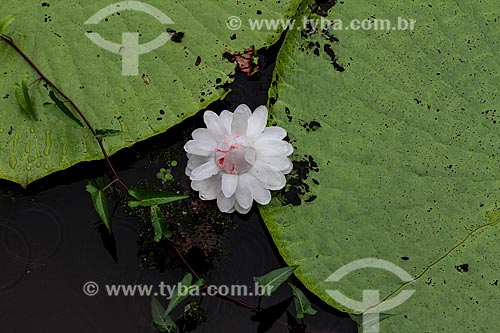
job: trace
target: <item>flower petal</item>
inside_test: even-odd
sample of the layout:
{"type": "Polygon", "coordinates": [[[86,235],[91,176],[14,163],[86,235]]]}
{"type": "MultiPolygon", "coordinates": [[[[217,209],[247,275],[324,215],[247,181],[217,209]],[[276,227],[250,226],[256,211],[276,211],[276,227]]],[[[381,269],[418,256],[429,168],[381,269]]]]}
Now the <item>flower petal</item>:
{"type": "Polygon", "coordinates": [[[234,204],[234,206],[237,212],[241,214],[247,214],[250,210],[252,208],[251,204],[250,207],[246,208],[241,207],[238,203],[237,200],[234,204]]]}
{"type": "Polygon", "coordinates": [[[278,190],[284,187],[286,183],[285,176],[281,172],[266,164],[262,162],[257,161],[255,165],[250,169],[249,173],[253,176],[258,180],[263,183],[266,189],[274,190],[278,190]]]}
{"type": "Polygon", "coordinates": [[[185,144],[184,149],[187,153],[190,153],[195,155],[206,156],[210,156],[214,154],[215,154],[215,149],[209,144],[201,141],[195,140],[190,140],[185,144]]]}
{"type": "Polygon", "coordinates": [[[248,123],[248,120],[252,113],[248,106],[244,104],[239,105],[234,112],[231,127],[231,134],[241,136],[246,135],[248,123]]]}
{"type": "Polygon", "coordinates": [[[239,176],[235,174],[233,174],[223,173],[222,178],[222,191],[225,197],[230,197],[235,193],[236,189],[237,189],[239,176]]]}
{"type": "Polygon", "coordinates": [[[223,110],[219,116],[219,118],[221,121],[228,134],[231,133],[231,125],[233,118],[233,114],[227,110],[223,110]]]}
{"type": "Polygon", "coordinates": [[[253,113],[248,120],[247,136],[257,136],[261,134],[265,130],[267,122],[268,115],[268,111],[266,107],[264,106],[259,106],[253,113]]]}
{"type": "Polygon", "coordinates": [[[243,174],[239,176],[239,180],[235,195],[237,202],[243,209],[249,209],[252,205],[253,201],[253,197],[250,184],[250,180],[254,178],[247,174],[243,174]]]}
{"type": "Polygon", "coordinates": [[[253,113],[246,104],[242,104],[232,113],[226,110],[222,111],[219,116],[211,111],[206,111],[203,116],[207,128],[196,129],[192,134],[193,140],[188,141],[183,148],[187,151],[188,161],[186,168],[186,174],[191,180],[191,187],[198,192],[201,200],[210,200],[217,199],[217,205],[222,212],[229,213],[236,211],[242,214],[246,214],[251,210],[254,200],[258,203],[264,205],[271,201],[271,195],[270,190],[279,190],[285,186],[286,180],[284,175],[292,170],[293,165],[287,156],[293,153],[293,147],[287,142],[282,140],[288,135],[283,128],[275,126],[267,127],[268,111],[265,106],[258,107],[253,113]],[[226,139],[229,150],[224,157],[230,161],[234,159],[248,163],[248,168],[237,167],[239,163],[234,163],[235,173],[226,173],[221,170],[219,160],[216,161],[216,153],[226,151],[222,148],[226,139]]]}
{"type": "Polygon", "coordinates": [[[292,169],[293,165],[291,161],[288,157],[282,156],[261,156],[260,155],[259,160],[260,161],[271,166],[277,170],[285,174],[289,173],[292,169]]]}
{"type": "Polygon", "coordinates": [[[210,131],[216,142],[220,141],[224,136],[229,134],[226,130],[222,122],[217,114],[216,114],[212,111],[205,111],[204,116],[204,121],[207,127],[210,131]]]}
{"type": "Polygon", "coordinates": [[[230,213],[234,211],[235,210],[234,205],[235,201],[235,197],[233,196],[232,196],[228,198],[225,197],[222,192],[220,192],[217,197],[217,203],[218,207],[221,212],[230,213]]]}
{"type": "Polygon", "coordinates": [[[185,173],[189,178],[191,175],[192,170],[196,168],[210,160],[212,157],[203,156],[188,154],[189,156],[187,165],[185,171],[185,173]]]}
{"type": "Polygon", "coordinates": [[[207,179],[198,181],[192,181],[191,186],[195,191],[199,191],[199,195],[200,199],[205,200],[211,200],[216,199],[221,190],[221,178],[220,173],[207,179]]]}
{"type": "Polygon", "coordinates": [[[265,128],[263,133],[259,136],[259,139],[276,139],[280,140],[284,139],[287,135],[287,131],[282,128],[277,126],[270,126],[272,127],[267,127],[265,128]]]}
{"type": "Polygon", "coordinates": [[[195,141],[198,141],[203,142],[212,146],[213,146],[214,151],[216,148],[218,143],[208,128],[199,128],[197,129],[196,129],[192,132],[192,136],[195,141]]]}
{"type": "Polygon", "coordinates": [[[290,173],[293,169],[293,163],[290,161],[291,162],[288,167],[288,168],[281,170],[280,171],[285,175],[290,173]]]}
{"type": "Polygon", "coordinates": [[[213,159],[210,159],[210,160],[198,167],[192,170],[191,173],[190,179],[193,180],[201,180],[206,179],[210,177],[219,173],[220,171],[219,167],[218,167],[213,159]]]}
{"type": "Polygon", "coordinates": [[[207,162],[212,158],[208,156],[193,155],[188,159],[187,168],[188,168],[191,170],[192,170],[207,162]]]}
{"type": "Polygon", "coordinates": [[[254,147],[257,151],[257,156],[290,156],[293,152],[293,147],[287,142],[281,140],[269,139],[259,139],[254,143],[254,147]]]}
{"type": "Polygon", "coordinates": [[[250,185],[252,193],[253,199],[258,203],[262,205],[267,205],[271,200],[271,195],[270,191],[266,189],[262,183],[254,177],[250,175],[252,178],[250,181],[250,185]]]}

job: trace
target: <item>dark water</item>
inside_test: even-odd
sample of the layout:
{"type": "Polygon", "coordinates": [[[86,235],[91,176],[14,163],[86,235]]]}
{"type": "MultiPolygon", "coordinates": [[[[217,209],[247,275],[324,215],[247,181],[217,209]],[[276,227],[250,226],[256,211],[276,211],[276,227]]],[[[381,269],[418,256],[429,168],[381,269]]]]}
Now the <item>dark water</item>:
{"type": "MultiPolygon", "coordinates": [[[[65,332],[156,332],[151,320],[150,297],[113,297],[105,295],[102,289],[104,284],[146,284],[157,285],[161,282],[175,285],[186,272],[182,269],[168,269],[163,272],[141,268],[138,239],[139,228],[138,221],[119,208],[114,211],[113,225],[116,247],[117,263],[107,250],[96,228],[97,219],[85,187],[88,182],[104,174],[107,170],[102,162],[80,164],[71,169],[51,176],[30,186],[26,192],[7,182],[1,182],[0,213],[0,333],[65,332]],[[101,284],[101,292],[95,297],[85,296],[81,288],[88,280],[101,284]]],[[[214,285],[244,284],[252,287],[252,278],[284,265],[257,213],[253,212],[249,218],[233,217],[238,229],[225,232],[219,240],[226,253],[218,258],[217,263],[205,276],[207,283],[214,285]]],[[[253,313],[249,310],[217,297],[204,297],[200,304],[208,311],[207,320],[193,332],[199,333],[228,332],[255,333],[259,324],[251,320],[253,313]]],[[[232,91],[225,100],[214,104],[211,108],[217,111],[224,109],[232,110],[242,102],[253,108],[266,102],[277,48],[262,53],[263,69],[259,75],[251,79],[238,75],[232,91]]],[[[154,178],[160,164],[150,162],[145,153],[154,143],[171,140],[168,133],[114,156],[113,161],[126,181],[133,184],[139,179],[154,178]]],[[[313,306],[319,311],[315,317],[306,316],[307,332],[356,332],[356,327],[348,316],[334,311],[316,299],[313,306]]],[[[291,294],[289,287],[282,287],[276,294],[263,300],[262,307],[268,307],[288,298],[291,294]]],[[[289,332],[286,316],[282,316],[269,331],[274,333],[289,332]]],[[[257,297],[240,297],[247,302],[256,306],[257,297]]]]}

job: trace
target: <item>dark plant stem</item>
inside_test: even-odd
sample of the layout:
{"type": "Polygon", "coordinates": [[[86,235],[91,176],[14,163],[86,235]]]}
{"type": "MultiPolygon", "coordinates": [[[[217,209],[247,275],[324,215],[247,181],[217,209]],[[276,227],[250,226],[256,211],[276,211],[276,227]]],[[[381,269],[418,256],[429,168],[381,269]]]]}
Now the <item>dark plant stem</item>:
{"type": "Polygon", "coordinates": [[[73,100],[66,95],[62,90],[47,77],[29,57],[25,52],[20,49],[13,39],[5,35],[0,35],[0,39],[8,43],[11,47],[15,49],[18,54],[22,56],[29,65],[36,71],[38,75],[71,105],[81,118],[84,122],[98,143],[104,157],[108,166],[115,177],[115,181],[119,183],[124,189],[128,191],[128,187],[121,179],[115,169],[103,144],[102,139],[98,137],[96,131],[86,117],[73,100]]]}
{"type": "MultiPolygon", "coordinates": [[[[227,295],[223,295],[217,292],[216,291],[216,296],[230,301],[237,304],[250,310],[254,310],[255,308],[254,306],[241,300],[231,296],[227,295]]],[[[200,277],[194,270],[182,254],[175,244],[171,243],[179,257],[186,267],[195,278],[199,280],[201,279],[200,277]]],[[[209,287],[207,284],[204,284],[203,288],[206,289],[209,287]]]]}

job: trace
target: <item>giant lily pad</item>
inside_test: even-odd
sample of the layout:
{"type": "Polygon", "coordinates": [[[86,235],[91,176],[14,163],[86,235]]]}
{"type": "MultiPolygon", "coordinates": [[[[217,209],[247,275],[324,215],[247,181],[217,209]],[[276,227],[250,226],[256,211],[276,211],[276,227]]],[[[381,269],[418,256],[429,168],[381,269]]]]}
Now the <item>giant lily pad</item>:
{"type": "MultiPolygon", "coordinates": [[[[139,2],[126,1],[116,5],[109,1],[29,1],[13,0],[0,3],[0,17],[17,12],[17,18],[6,32],[32,59],[36,65],[78,105],[96,129],[120,131],[119,135],[105,138],[105,146],[110,154],[163,131],[225,95],[224,84],[230,82],[235,66],[222,56],[224,52],[241,52],[253,45],[258,49],[274,43],[279,36],[279,31],[251,31],[247,23],[235,32],[227,27],[227,18],[233,16],[244,18],[252,17],[273,18],[287,17],[296,10],[297,0],[287,0],[270,3],[253,0],[241,2],[203,1],[168,1],[152,0],[142,4],[142,11],[134,10],[139,2]],[[122,70],[122,54],[128,49],[121,47],[123,32],[139,33],[139,44],[146,44],[167,31],[173,38],[162,46],[139,56],[139,75],[122,70]],[[95,44],[85,34],[97,34],[100,38],[119,45],[110,47],[111,52],[95,44]],[[149,13],[145,6],[152,6],[161,12],[149,13]],[[122,10],[111,14],[113,8],[122,10]]],[[[0,42],[0,178],[26,185],[42,177],[80,162],[103,158],[99,148],[88,130],[79,126],[60,111],[49,97],[49,91],[30,66],[5,42],[0,42]],[[29,77],[29,88],[37,121],[25,116],[16,100],[13,85],[29,77]]]]}
{"type": "MultiPolygon", "coordinates": [[[[496,0],[470,2],[437,0],[405,2],[394,0],[337,2],[328,12],[327,19],[342,19],[346,26],[351,19],[413,19],[417,21],[414,31],[347,30],[325,31],[313,28],[289,31],[279,55],[270,100],[273,122],[287,129],[295,149],[296,173],[289,178],[290,184],[283,194],[262,210],[263,217],[281,253],[289,265],[300,265],[296,273],[306,286],[329,304],[351,313],[361,313],[331,297],[327,290],[338,290],[348,297],[358,301],[363,300],[363,290],[380,290],[380,300],[395,296],[404,290],[416,290],[409,300],[387,312],[392,314],[380,323],[380,332],[432,332],[497,331],[497,318],[490,312],[500,304],[500,279],[498,209],[500,194],[500,119],[497,113],[500,105],[499,82],[500,30],[496,0]],[[415,280],[405,284],[391,272],[373,268],[357,270],[336,283],[326,281],[332,273],[344,265],[365,258],[376,258],[388,261],[406,270],[415,280]]],[[[297,15],[307,15],[320,20],[325,13],[315,8],[314,1],[305,1],[297,15]]]]}

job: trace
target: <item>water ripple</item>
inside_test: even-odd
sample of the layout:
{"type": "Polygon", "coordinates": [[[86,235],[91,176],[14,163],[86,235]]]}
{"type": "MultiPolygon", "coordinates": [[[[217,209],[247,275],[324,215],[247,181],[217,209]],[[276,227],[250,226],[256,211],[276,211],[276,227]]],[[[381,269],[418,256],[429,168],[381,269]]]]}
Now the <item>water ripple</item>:
{"type": "MultiPolygon", "coordinates": [[[[9,224],[16,227],[25,235],[30,247],[31,255],[29,258],[19,258],[24,261],[29,259],[29,264],[34,266],[46,263],[59,252],[63,243],[64,225],[62,215],[51,206],[41,203],[34,203],[21,211],[18,211],[9,224]]],[[[6,239],[7,247],[11,246],[10,241],[6,239]]]]}
{"type": "Polygon", "coordinates": [[[0,296],[3,296],[11,292],[16,288],[26,275],[31,252],[29,244],[24,234],[14,227],[8,224],[6,219],[0,219],[0,251],[4,254],[0,258],[0,267],[2,267],[2,272],[0,282],[0,296]],[[6,243],[8,239],[10,243],[6,243]]]}

